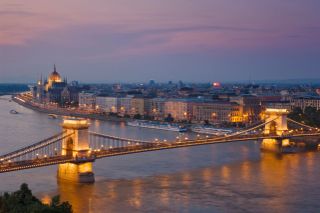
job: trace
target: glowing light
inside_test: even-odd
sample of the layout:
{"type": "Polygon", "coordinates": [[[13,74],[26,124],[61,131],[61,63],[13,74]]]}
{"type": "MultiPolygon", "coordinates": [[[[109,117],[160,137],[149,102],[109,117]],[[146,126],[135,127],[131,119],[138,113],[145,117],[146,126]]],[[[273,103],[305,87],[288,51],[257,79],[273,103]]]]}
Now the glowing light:
{"type": "Polygon", "coordinates": [[[215,82],[211,85],[213,85],[213,87],[220,87],[221,85],[221,83],[219,82],[215,82]]]}

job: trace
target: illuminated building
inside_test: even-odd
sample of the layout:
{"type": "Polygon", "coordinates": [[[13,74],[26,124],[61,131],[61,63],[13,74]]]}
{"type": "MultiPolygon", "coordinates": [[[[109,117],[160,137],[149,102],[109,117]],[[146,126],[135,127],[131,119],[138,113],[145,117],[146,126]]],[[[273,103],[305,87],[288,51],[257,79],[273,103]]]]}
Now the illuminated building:
{"type": "Polygon", "coordinates": [[[306,96],[302,97],[296,97],[291,100],[291,104],[293,108],[300,108],[304,111],[306,107],[312,107],[318,109],[316,110],[320,110],[320,97],[318,96],[306,96]]]}
{"type": "Polygon", "coordinates": [[[79,94],[79,107],[84,108],[92,109],[95,108],[96,102],[96,95],[93,93],[82,92],[80,93],[79,94]]]}
{"type": "Polygon", "coordinates": [[[118,114],[121,116],[130,115],[131,109],[132,108],[131,103],[133,97],[131,96],[128,96],[124,97],[118,98],[118,103],[119,101],[118,108],[118,114]]]}
{"type": "Polygon", "coordinates": [[[165,116],[165,102],[166,100],[162,98],[154,98],[152,99],[145,99],[145,110],[147,114],[151,116],[156,120],[162,120],[165,116]]]}
{"type": "Polygon", "coordinates": [[[192,121],[197,123],[201,123],[202,122],[207,121],[211,123],[224,123],[226,122],[239,123],[243,121],[243,117],[240,111],[240,106],[236,103],[229,102],[225,101],[215,101],[213,102],[193,103],[192,110],[192,121]]]}
{"type": "Polygon", "coordinates": [[[78,98],[79,88],[76,86],[68,86],[67,81],[66,79],[62,80],[61,75],[57,72],[55,64],[54,69],[52,73],[49,75],[48,79],[43,80],[42,75],[35,86],[31,88],[31,92],[33,93],[33,97],[34,101],[41,103],[56,103],[62,106],[67,105],[76,105],[78,102],[78,98]]]}
{"type": "Polygon", "coordinates": [[[240,95],[242,96],[230,97],[230,102],[234,102],[240,105],[240,114],[244,115],[243,116],[243,122],[248,123],[250,123],[255,122],[260,120],[261,106],[261,102],[259,97],[251,95],[240,95]]]}
{"type": "Polygon", "coordinates": [[[165,117],[169,115],[170,114],[175,121],[185,121],[191,119],[191,111],[190,106],[187,100],[181,99],[173,99],[166,101],[164,105],[164,113],[165,117]]]}
{"type": "Polygon", "coordinates": [[[101,96],[97,96],[96,99],[96,106],[104,112],[109,113],[117,113],[118,105],[118,101],[117,97],[111,97],[101,96]]]}
{"type": "Polygon", "coordinates": [[[132,98],[131,101],[131,106],[130,115],[134,116],[135,115],[143,115],[145,114],[144,107],[144,99],[142,98],[132,98]]]}

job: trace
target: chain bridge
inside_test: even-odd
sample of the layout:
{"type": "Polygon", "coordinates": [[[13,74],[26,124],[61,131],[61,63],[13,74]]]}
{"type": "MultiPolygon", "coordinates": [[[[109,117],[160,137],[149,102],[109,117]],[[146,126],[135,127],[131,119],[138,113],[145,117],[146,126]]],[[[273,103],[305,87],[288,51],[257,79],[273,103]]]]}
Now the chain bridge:
{"type": "Polygon", "coordinates": [[[70,118],[63,120],[62,125],[62,132],[41,141],[9,153],[0,156],[0,173],[9,172],[53,165],[58,165],[57,178],[81,183],[90,182],[94,182],[94,175],[92,165],[94,161],[102,158],[146,152],[213,144],[229,143],[233,143],[241,141],[251,141],[262,140],[261,149],[272,151],[280,151],[293,145],[290,139],[300,137],[320,136],[320,129],[303,124],[287,118],[287,110],[281,109],[266,109],[266,121],[243,130],[222,136],[203,136],[197,135],[194,139],[184,138],[178,138],[173,141],[159,140],[147,141],[124,138],[89,131],[89,121],[84,119],[70,118]],[[288,129],[288,123],[294,126],[294,129],[288,129]]]}

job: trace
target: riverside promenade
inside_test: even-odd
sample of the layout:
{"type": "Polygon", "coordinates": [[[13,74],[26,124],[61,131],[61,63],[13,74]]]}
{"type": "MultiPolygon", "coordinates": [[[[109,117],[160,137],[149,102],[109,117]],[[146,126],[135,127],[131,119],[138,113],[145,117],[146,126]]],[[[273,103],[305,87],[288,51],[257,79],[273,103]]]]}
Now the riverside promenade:
{"type": "Polygon", "coordinates": [[[132,119],[129,118],[125,118],[113,116],[106,115],[95,111],[93,110],[84,110],[77,108],[64,108],[54,105],[37,103],[32,101],[29,97],[22,94],[17,94],[19,95],[13,95],[12,98],[13,101],[25,107],[42,113],[59,115],[62,116],[66,116],[82,118],[91,119],[101,120],[105,121],[122,122],[127,121],[132,119]]]}

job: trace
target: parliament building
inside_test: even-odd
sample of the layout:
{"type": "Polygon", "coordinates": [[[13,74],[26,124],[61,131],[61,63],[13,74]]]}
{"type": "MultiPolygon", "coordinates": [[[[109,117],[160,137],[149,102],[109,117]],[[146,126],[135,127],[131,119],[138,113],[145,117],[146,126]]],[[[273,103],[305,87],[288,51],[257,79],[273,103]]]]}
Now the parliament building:
{"type": "Polygon", "coordinates": [[[66,79],[62,79],[60,75],[57,71],[55,66],[54,64],[54,69],[47,79],[40,78],[37,83],[32,89],[33,99],[38,102],[41,103],[55,103],[59,105],[60,106],[74,106],[78,105],[78,100],[80,88],[75,84],[70,85],[68,84],[66,79]]]}

